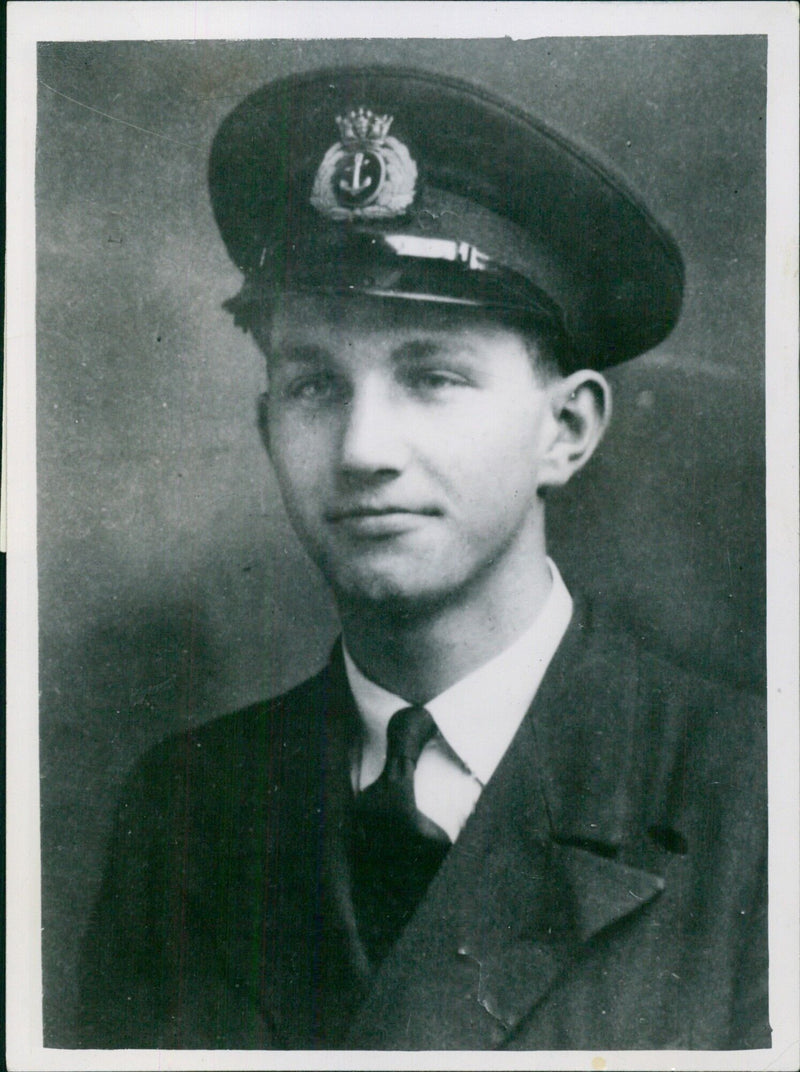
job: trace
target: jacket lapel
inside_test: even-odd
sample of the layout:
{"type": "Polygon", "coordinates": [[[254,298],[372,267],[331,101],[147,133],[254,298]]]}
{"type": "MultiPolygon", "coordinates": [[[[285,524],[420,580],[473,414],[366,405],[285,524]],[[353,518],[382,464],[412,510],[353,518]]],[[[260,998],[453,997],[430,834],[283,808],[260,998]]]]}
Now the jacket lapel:
{"type": "Polygon", "coordinates": [[[512,744],[398,944],[377,975],[372,992],[355,1017],[349,1041],[354,1048],[420,1049],[500,1047],[564,972],[587,941],[614,922],[641,910],[663,890],[666,854],[638,839],[644,816],[636,753],[643,737],[638,727],[636,661],[632,644],[595,626],[588,611],[577,606],[573,621],[512,744]]]}

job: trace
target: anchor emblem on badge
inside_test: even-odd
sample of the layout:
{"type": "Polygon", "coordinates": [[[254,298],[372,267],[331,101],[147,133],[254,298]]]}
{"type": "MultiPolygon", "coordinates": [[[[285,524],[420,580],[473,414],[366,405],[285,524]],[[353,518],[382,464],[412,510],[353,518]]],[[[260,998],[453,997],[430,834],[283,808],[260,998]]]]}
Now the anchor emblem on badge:
{"type": "Polygon", "coordinates": [[[342,220],[356,218],[389,218],[401,214],[413,201],[416,190],[417,167],[404,144],[388,134],[394,117],[387,115],[377,115],[362,106],[336,119],[341,139],[328,149],[316,173],[310,200],[317,210],[332,219],[342,220]]]}

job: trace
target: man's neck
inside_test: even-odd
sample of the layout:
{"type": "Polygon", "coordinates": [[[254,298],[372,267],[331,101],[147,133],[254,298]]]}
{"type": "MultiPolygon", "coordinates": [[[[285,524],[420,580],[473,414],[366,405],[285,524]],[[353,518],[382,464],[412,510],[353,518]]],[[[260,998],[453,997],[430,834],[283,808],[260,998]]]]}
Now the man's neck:
{"type": "Polygon", "coordinates": [[[473,597],[422,611],[401,607],[371,606],[339,606],[348,651],[366,677],[410,703],[424,704],[506,648],[529,627],[541,611],[553,584],[546,558],[543,554],[527,569],[524,577],[516,576],[510,584],[494,587],[480,599],[473,597]]]}

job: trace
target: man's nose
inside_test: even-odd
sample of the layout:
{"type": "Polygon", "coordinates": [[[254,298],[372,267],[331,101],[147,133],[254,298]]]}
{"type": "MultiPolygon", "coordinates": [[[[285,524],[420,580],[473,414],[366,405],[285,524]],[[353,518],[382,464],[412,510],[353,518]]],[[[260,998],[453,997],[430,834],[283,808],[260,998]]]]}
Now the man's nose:
{"type": "Polygon", "coordinates": [[[349,400],[345,411],[340,450],[340,464],[343,471],[352,474],[365,474],[381,472],[399,472],[405,466],[408,455],[408,444],[404,428],[403,416],[396,401],[392,399],[390,391],[381,383],[370,383],[356,389],[349,400]]]}

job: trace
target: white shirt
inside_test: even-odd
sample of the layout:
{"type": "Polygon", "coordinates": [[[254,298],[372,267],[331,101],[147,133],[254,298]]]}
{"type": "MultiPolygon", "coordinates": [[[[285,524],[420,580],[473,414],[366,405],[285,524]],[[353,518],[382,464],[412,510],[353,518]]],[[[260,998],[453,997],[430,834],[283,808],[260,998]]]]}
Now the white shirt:
{"type": "MultiPolygon", "coordinates": [[[[573,608],[572,599],[555,564],[547,558],[553,583],[544,605],[531,626],[507,648],[424,705],[436,722],[438,733],[425,747],[416,766],[414,786],[417,808],[434,821],[455,840],[519,728],[569,624],[573,608]]],[[[364,789],[379,777],[385,763],[387,726],[392,715],[409,703],[366,678],[355,664],[344,645],[346,675],[362,720],[362,746],[352,765],[353,788],[364,789]]]]}

